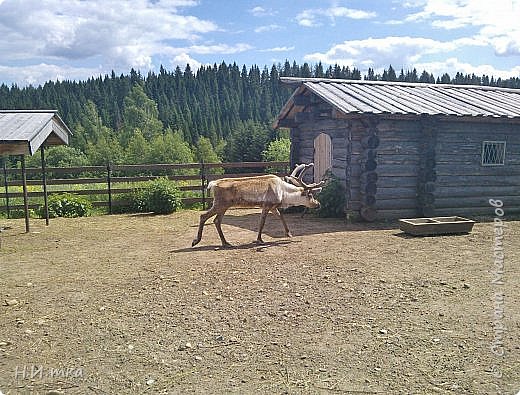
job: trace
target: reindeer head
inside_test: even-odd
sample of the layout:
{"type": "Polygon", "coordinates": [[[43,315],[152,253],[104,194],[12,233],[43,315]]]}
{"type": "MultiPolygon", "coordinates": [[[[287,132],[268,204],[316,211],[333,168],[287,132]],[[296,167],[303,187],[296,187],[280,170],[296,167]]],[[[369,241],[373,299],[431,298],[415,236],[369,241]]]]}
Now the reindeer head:
{"type": "Polygon", "coordinates": [[[285,181],[302,189],[301,193],[303,198],[303,205],[310,208],[318,208],[320,205],[319,201],[315,199],[315,195],[322,191],[322,187],[325,183],[325,181],[322,181],[319,183],[306,184],[302,179],[305,172],[315,164],[311,163],[309,164],[303,164],[297,165],[293,171],[289,176],[285,176],[285,181]]]}

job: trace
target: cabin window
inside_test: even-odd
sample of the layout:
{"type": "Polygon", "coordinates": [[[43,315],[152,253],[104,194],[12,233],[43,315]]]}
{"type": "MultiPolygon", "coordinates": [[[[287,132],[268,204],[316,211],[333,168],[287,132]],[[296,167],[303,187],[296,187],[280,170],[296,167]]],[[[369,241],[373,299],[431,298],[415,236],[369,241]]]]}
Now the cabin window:
{"type": "Polygon", "coordinates": [[[484,141],[482,147],[482,165],[487,166],[504,165],[505,161],[505,155],[506,141],[484,141]]]}

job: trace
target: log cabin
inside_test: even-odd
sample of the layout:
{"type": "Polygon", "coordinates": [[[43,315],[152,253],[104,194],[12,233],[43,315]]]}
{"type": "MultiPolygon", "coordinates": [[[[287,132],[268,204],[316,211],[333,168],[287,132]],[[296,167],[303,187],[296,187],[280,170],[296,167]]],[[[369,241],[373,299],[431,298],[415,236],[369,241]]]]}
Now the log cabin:
{"type": "Polygon", "coordinates": [[[346,198],[345,212],[369,221],[384,219],[459,215],[468,217],[492,215],[493,209],[489,204],[489,199],[502,199],[507,213],[520,213],[520,90],[483,86],[430,84],[351,80],[282,77],[280,81],[295,90],[281,110],[273,126],[277,128],[289,128],[291,141],[290,164],[315,162],[313,181],[318,183],[328,170],[340,179],[345,188],[346,198]]]}

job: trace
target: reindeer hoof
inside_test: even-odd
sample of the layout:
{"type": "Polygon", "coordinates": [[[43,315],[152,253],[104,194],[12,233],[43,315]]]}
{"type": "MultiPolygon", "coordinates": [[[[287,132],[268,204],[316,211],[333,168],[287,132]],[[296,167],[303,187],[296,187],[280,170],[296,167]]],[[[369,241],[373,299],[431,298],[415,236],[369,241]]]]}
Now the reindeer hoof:
{"type": "Polygon", "coordinates": [[[258,239],[254,241],[254,244],[261,245],[265,244],[265,243],[262,239],[258,239]]]}
{"type": "Polygon", "coordinates": [[[289,232],[285,235],[290,238],[294,236],[291,234],[293,233],[289,232]]]}
{"type": "Polygon", "coordinates": [[[223,244],[222,242],[222,248],[230,248],[234,246],[228,242],[224,242],[223,244]]]}
{"type": "Polygon", "coordinates": [[[192,245],[191,246],[193,247],[200,242],[198,241],[200,240],[195,239],[192,241],[192,245]]]}

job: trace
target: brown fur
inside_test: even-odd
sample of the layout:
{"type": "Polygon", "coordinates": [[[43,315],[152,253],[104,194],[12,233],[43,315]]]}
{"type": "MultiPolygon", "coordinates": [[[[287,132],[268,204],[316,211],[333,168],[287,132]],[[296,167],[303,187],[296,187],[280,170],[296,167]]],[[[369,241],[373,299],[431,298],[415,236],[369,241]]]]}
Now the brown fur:
{"type": "Polygon", "coordinates": [[[225,178],[211,182],[208,188],[212,190],[214,195],[213,206],[205,213],[200,216],[199,226],[197,236],[193,241],[192,246],[198,244],[202,237],[204,223],[213,216],[217,216],[214,222],[223,246],[229,245],[224,236],[221,227],[222,219],[226,211],[231,207],[249,208],[250,207],[262,207],[262,212],[257,239],[259,243],[263,242],[261,236],[267,214],[271,211],[274,214],[279,217],[284,227],[286,235],[290,238],[291,234],[283,216],[277,209],[282,206],[295,205],[283,200],[289,194],[294,198],[300,196],[301,204],[308,202],[309,207],[315,207],[320,205],[305,188],[295,186],[284,181],[280,178],[274,175],[262,175],[264,176],[233,178],[225,178]]]}

